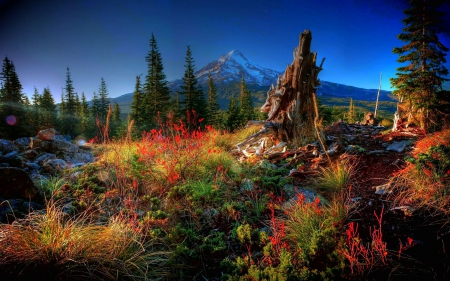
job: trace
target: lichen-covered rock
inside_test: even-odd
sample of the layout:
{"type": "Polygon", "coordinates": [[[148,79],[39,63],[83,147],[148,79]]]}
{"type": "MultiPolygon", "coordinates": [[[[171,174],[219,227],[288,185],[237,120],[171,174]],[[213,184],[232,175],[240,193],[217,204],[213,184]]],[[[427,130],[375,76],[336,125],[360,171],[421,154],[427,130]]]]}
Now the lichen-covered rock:
{"type": "Polygon", "coordinates": [[[57,140],[53,140],[51,143],[51,149],[58,151],[60,151],[66,153],[75,153],[79,152],[79,148],[76,145],[66,141],[57,140]]]}
{"type": "Polygon", "coordinates": [[[15,145],[25,148],[30,146],[30,142],[31,142],[29,137],[21,137],[23,138],[16,139],[14,142],[15,145]]]}
{"type": "Polygon", "coordinates": [[[56,159],[56,155],[51,153],[45,153],[41,155],[40,155],[34,162],[39,165],[41,165],[46,161],[50,159],[56,159]]]}
{"type": "Polygon", "coordinates": [[[0,167],[0,197],[4,199],[20,199],[18,198],[25,199],[34,198],[37,194],[37,189],[33,182],[30,178],[28,174],[22,169],[14,167],[0,167]]]}
{"type": "Polygon", "coordinates": [[[38,137],[39,139],[44,141],[48,140],[52,140],[54,137],[56,133],[56,130],[52,128],[48,128],[50,129],[45,129],[38,132],[38,137]]]}
{"type": "Polygon", "coordinates": [[[8,140],[0,139],[0,151],[2,154],[6,154],[11,152],[15,150],[16,148],[13,142],[8,140]]]}
{"type": "Polygon", "coordinates": [[[35,149],[40,148],[41,146],[42,140],[41,140],[37,138],[30,138],[30,148],[35,149]]]}
{"type": "Polygon", "coordinates": [[[27,159],[31,160],[36,158],[38,156],[38,152],[37,151],[33,149],[30,149],[23,152],[23,156],[27,159]]]}
{"type": "Polygon", "coordinates": [[[43,163],[42,168],[45,172],[52,174],[56,174],[56,173],[60,172],[67,167],[67,163],[64,160],[60,159],[49,159],[43,163]]]}

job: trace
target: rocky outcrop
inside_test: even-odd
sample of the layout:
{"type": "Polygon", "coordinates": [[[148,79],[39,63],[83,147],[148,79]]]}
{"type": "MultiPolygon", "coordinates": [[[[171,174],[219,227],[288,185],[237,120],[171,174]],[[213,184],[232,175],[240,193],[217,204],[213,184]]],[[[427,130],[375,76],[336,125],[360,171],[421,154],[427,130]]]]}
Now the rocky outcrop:
{"type": "Polygon", "coordinates": [[[44,206],[31,201],[39,201],[40,196],[37,188],[33,180],[44,179],[56,174],[69,167],[78,167],[95,160],[89,147],[78,146],[66,140],[63,136],[58,134],[56,130],[52,128],[40,131],[35,137],[23,137],[13,141],[0,139],[0,222],[7,222],[11,223],[20,213],[20,209],[25,208],[27,212],[33,209],[40,209],[44,206]]]}

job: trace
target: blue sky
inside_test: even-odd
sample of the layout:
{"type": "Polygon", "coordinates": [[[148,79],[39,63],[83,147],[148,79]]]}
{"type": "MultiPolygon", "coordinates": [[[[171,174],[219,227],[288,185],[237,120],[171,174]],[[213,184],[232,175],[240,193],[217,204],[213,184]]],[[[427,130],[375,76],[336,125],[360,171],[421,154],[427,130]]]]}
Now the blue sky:
{"type": "MultiPolygon", "coordinates": [[[[313,35],[312,50],[318,53],[319,60],[326,56],[324,70],[319,74],[319,79],[365,88],[378,88],[380,70],[383,74],[382,89],[390,90],[389,78],[395,76],[395,68],[399,66],[396,56],[390,51],[403,43],[396,38],[402,28],[403,11],[407,5],[407,1],[372,0],[319,0],[315,1],[291,0],[228,1],[202,0],[150,0],[146,1],[124,0],[78,0],[74,1],[52,0],[0,0],[0,60],[6,56],[13,61],[26,94],[31,95],[35,85],[40,93],[48,86],[56,100],[60,101],[61,88],[65,86],[66,68],[70,68],[75,92],[84,92],[89,99],[99,89],[101,77],[105,79],[111,98],[133,91],[136,75],[147,73],[145,58],[149,50],[149,40],[153,31],[157,41],[168,80],[181,78],[184,72],[186,46],[190,45],[197,70],[231,50],[239,50],[250,60],[264,67],[282,71],[292,60],[292,50],[298,43],[298,36],[305,29],[310,29],[313,35]]],[[[440,37],[441,42],[450,48],[450,31],[446,30],[440,37]]],[[[447,13],[447,28],[450,24],[447,13]]],[[[450,63],[445,64],[450,70],[450,63]]]]}

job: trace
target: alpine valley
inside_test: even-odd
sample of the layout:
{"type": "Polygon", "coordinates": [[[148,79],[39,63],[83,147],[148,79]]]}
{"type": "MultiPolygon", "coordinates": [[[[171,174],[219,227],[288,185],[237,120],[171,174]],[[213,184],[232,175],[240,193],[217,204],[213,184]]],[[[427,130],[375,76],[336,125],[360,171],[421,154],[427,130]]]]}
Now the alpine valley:
{"type": "MultiPolygon", "coordinates": [[[[254,104],[256,106],[261,106],[264,102],[266,98],[266,94],[271,84],[275,84],[279,75],[282,75],[282,72],[262,67],[246,58],[240,51],[234,50],[221,56],[218,60],[211,62],[199,70],[195,73],[198,80],[205,93],[208,91],[208,73],[211,73],[217,88],[219,96],[219,103],[222,109],[226,109],[229,103],[229,99],[234,95],[236,98],[239,92],[240,83],[243,77],[247,86],[252,93],[254,104]]],[[[321,81],[321,85],[317,90],[317,95],[321,100],[323,105],[334,106],[348,106],[350,98],[359,102],[359,106],[369,111],[375,101],[378,89],[365,89],[331,82],[325,81],[321,81]]],[[[381,90],[379,99],[384,105],[387,112],[394,112],[396,107],[396,100],[389,91],[381,90]]],[[[112,102],[116,101],[121,108],[122,115],[131,112],[130,107],[132,100],[133,93],[128,93],[115,98],[111,98],[112,102]]],[[[178,79],[168,82],[171,93],[174,97],[182,84],[182,80],[178,79]]]]}

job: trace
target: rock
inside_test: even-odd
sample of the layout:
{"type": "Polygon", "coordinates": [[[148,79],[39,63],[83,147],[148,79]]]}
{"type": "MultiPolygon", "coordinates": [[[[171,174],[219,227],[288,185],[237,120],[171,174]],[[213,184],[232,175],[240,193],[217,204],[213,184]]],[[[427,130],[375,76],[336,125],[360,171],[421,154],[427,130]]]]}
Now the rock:
{"type": "Polygon", "coordinates": [[[15,145],[12,141],[1,139],[0,140],[0,151],[2,154],[6,154],[11,152],[15,150],[16,149],[15,145]]]}
{"type": "Polygon", "coordinates": [[[66,141],[66,139],[63,135],[57,134],[56,134],[53,139],[53,140],[66,141]]]}
{"type": "Polygon", "coordinates": [[[36,158],[38,156],[38,152],[37,151],[33,149],[30,149],[23,152],[23,156],[27,159],[31,160],[36,158]]]}
{"type": "Polygon", "coordinates": [[[58,151],[60,151],[66,153],[75,153],[79,152],[79,148],[76,145],[66,141],[57,140],[53,140],[51,143],[51,149],[58,151]]]}
{"type": "Polygon", "coordinates": [[[49,152],[53,152],[52,146],[52,142],[50,141],[41,141],[40,144],[40,146],[44,151],[49,152]]]}
{"type": "Polygon", "coordinates": [[[55,174],[59,172],[60,172],[67,167],[67,163],[64,160],[60,159],[49,159],[43,163],[42,168],[45,171],[51,174],[55,174]]]}
{"type": "Polygon", "coordinates": [[[30,138],[30,148],[34,149],[42,147],[41,146],[42,141],[40,139],[36,138],[30,138]]]}
{"type": "Polygon", "coordinates": [[[375,120],[374,115],[372,112],[367,112],[365,116],[363,121],[362,122],[363,125],[373,125],[375,124],[375,120]]]}
{"type": "Polygon", "coordinates": [[[411,141],[409,140],[405,140],[401,141],[395,141],[386,148],[387,152],[388,151],[403,152],[408,145],[411,145],[411,141]]]}
{"type": "Polygon", "coordinates": [[[1,162],[6,163],[8,163],[10,167],[22,167],[24,162],[24,158],[16,151],[11,151],[13,152],[8,153],[2,157],[1,162]]]}
{"type": "Polygon", "coordinates": [[[254,186],[252,181],[250,179],[246,178],[245,178],[243,179],[242,179],[240,187],[241,189],[241,191],[249,191],[254,190],[254,186]]]}
{"type": "Polygon", "coordinates": [[[392,193],[392,188],[391,183],[386,183],[388,184],[380,185],[372,188],[376,190],[375,193],[376,194],[382,195],[384,194],[388,194],[392,193]]]}
{"type": "Polygon", "coordinates": [[[390,210],[399,210],[403,212],[405,216],[412,216],[413,214],[416,210],[416,208],[409,206],[397,206],[399,207],[395,207],[390,210]]]}
{"type": "Polygon", "coordinates": [[[379,155],[377,154],[382,154],[386,152],[383,150],[372,150],[374,151],[370,151],[365,154],[370,155],[375,154],[379,155]]]}
{"type": "Polygon", "coordinates": [[[0,223],[11,223],[17,218],[23,218],[27,216],[31,212],[44,209],[44,205],[33,202],[30,202],[26,200],[18,199],[9,199],[8,202],[4,201],[0,203],[0,223]]]}
{"type": "Polygon", "coordinates": [[[56,159],[56,155],[51,153],[45,153],[41,155],[40,155],[34,162],[39,165],[41,165],[46,161],[50,159],[56,159]]]}
{"type": "Polygon", "coordinates": [[[38,164],[30,162],[25,162],[27,163],[23,164],[31,170],[39,170],[40,168],[40,166],[38,164]]]}
{"type": "Polygon", "coordinates": [[[304,197],[304,202],[307,203],[315,202],[315,201],[318,197],[321,203],[322,204],[328,201],[315,191],[307,188],[296,188],[292,185],[288,184],[283,187],[287,194],[291,193],[292,194],[290,190],[293,188],[295,189],[295,194],[288,200],[284,203],[282,204],[281,209],[284,210],[291,208],[297,204],[298,204],[299,198],[300,196],[304,197]]]}
{"type": "Polygon", "coordinates": [[[0,167],[9,167],[10,166],[9,163],[0,163],[0,167]]]}
{"type": "Polygon", "coordinates": [[[30,146],[30,138],[26,137],[21,137],[23,138],[16,139],[14,142],[14,144],[18,146],[23,147],[25,148],[30,146]]]}
{"type": "Polygon", "coordinates": [[[33,182],[30,178],[28,174],[22,169],[14,167],[4,167],[0,169],[0,196],[4,199],[25,199],[34,198],[37,194],[37,189],[33,182]]]}
{"type": "Polygon", "coordinates": [[[45,129],[38,132],[38,137],[39,139],[44,141],[53,140],[54,137],[56,133],[56,130],[53,128],[48,128],[50,129],[45,129]]]}

